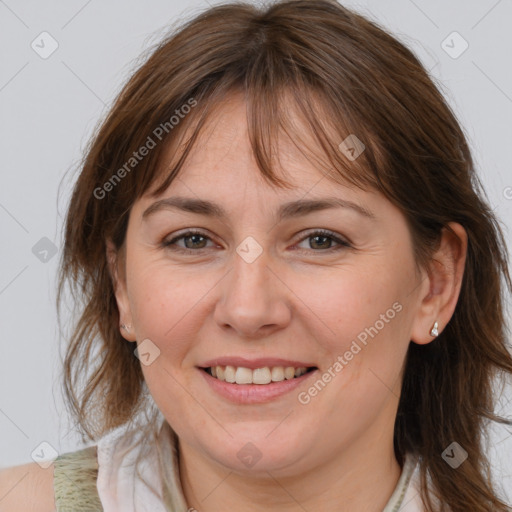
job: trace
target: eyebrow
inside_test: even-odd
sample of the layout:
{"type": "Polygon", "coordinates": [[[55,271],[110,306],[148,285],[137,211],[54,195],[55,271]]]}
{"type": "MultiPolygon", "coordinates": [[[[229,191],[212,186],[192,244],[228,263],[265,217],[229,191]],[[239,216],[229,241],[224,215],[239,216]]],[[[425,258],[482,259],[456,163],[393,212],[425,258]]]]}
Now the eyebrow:
{"type": "MultiPolygon", "coordinates": [[[[365,217],[372,219],[376,219],[376,215],[364,207],[354,202],[336,197],[327,197],[325,198],[310,200],[297,200],[288,202],[281,205],[278,211],[277,216],[280,221],[285,219],[301,217],[314,212],[335,208],[345,208],[350,209],[365,217]]],[[[218,218],[222,220],[226,219],[228,215],[225,209],[220,205],[207,200],[176,196],[167,198],[157,201],[148,207],[142,214],[142,220],[146,219],[153,214],[159,211],[176,209],[191,213],[218,218]]]]}

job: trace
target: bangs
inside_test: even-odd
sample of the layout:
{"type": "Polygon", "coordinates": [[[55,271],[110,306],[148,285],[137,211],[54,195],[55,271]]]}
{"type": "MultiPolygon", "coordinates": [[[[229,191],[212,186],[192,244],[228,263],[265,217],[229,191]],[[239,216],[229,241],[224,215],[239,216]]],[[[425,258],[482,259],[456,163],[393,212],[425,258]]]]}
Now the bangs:
{"type": "Polygon", "coordinates": [[[307,84],[295,75],[296,82],[292,84],[287,79],[277,86],[252,77],[265,76],[252,73],[244,83],[229,81],[225,79],[193,96],[198,102],[197,106],[164,141],[164,147],[158,160],[139,195],[146,193],[153,198],[161,195],[178,175],[190,154],[198,142],[203,140],[205,128],[223,108],[230,96],[241,95],[246,105],[248,135],[255,160],[263,177],[269,184],[281,188],[294,188],[293,179],[288,181],[282,176],[288,174],[280,159],[280,142],[284,136],[292,143],[323,177],[335,183],[364,190],[377,189],[379,184],[375,154],[379,151],[374,142],[375,137],[347,112],[340,111],[338,105],[328,101],[329,94],[322,94],[317,85],[307,84]]]}

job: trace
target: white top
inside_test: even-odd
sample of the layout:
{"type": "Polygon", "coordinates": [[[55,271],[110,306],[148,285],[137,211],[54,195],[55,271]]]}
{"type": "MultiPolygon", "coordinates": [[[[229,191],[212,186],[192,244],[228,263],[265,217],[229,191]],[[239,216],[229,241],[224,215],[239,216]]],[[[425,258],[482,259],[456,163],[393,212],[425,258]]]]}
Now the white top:
{"type": "MultiPolygon", "coordinates": [[[[140,448],[134,446],[136,440],[140,439],[140,433],[131,439],[124,435],[126,431],[122,426],[100,439],[97,446],[98,469],[97,488],[104,512],[169,512],[162,501],[150,491],[146,485],[138,478],[134,469],[134,464],[140,448]]],[[[409,457],[405,461],[404,468],[394,491],[383,512],[424,512],[419,495],[419,465],[417,461],[409,457]]],[[[169,470],[172,483],[170,492],[173,497],[172,512],[187,512],[192,509],[187,506],[180,482],[175,436],[167,422],[163,422],[158,439],[167,461],[172,461],[169,470]]],[[[150,447],[148,455],[138,466],[140,474],[156,488],[162,496],[162,481],[158,472],[159,464],[156,449],[150,447]]]]}

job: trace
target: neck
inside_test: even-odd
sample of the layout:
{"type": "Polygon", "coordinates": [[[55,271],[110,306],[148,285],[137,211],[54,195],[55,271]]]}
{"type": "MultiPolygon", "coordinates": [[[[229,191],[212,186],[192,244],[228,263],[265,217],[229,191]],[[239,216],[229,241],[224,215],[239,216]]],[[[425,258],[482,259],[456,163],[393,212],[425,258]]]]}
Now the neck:
{"type": "Polygon", "coordinates": [[[402,470],[394,456],[392,433],[390,438],[377,430],[383,426],[376,421],[369,431],[341,453],[333,453],[330,459],[319,464],[313,465],[305,472],[287,476],[274,476],[271,471],[260,472],[257,476],[241,474],[223,467],[205,457],[203,453],[180,441],[180,476],[183,490],[188,506],[201,512],[211,512],[221,510],[243,510],[247,512],[282,512],[306,510],[321,510],[325,512],[347,512],[357,510],[368,512],[381,512],[388,502],[396,486],[402,470]]]}

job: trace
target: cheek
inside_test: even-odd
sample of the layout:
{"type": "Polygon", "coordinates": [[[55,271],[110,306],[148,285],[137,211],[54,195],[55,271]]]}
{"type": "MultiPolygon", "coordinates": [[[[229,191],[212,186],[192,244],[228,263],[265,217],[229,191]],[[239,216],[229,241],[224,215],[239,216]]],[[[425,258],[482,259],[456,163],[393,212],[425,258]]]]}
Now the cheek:
{"type": "Polygon", "coordinates": [[[140,340],[147,338],[151,339],[163,353],[172,355],[173,362],[177,363],[183,359],[197,337],[197,333],[203,323],[204,309],[204,299],[213,288],[218,280],[218,275],[206,272],[198,273],[193,270],[174,266],[165,261],[145,262],[141,261],[140,265],[132,265],[132,279],[130,283],[130,303],[134,322],[137,327],[137,335],[140,340]]]}
{"type": "MultiPolygon", "coordinates": [[[[170,267],[167,262],[146,262],[137,267],[133,264],[131,287],[130,291],[132,312],[139,342],[148,338],[158,348],[159,354],[150,365],[140,364],[148,388],[156,404],[175,428],[179,429],[184,419],[188,417],[187,409],[190,405],[189,385],[181,370],[196,338],[197,325],[202,325],[197,317],[200,307],[199,301],[206,291],[204,281],[186,277],[187,273],[170,267]]],[[[186,420],[180,429],[187,429],[186,420]]],[[[198,421],[202,418],[198,414],[198,421]]]]}
{"type": "Polygon", "coordinates": [[[137,334],[140,339],[148,337],[156,342],[161,341],[165,332],[172,328],[176,318],[186,305],[186,300],[183,300],[183,291],[177,278],[162,263],[141,260],[133,262],[130,268],[129,283],[130,305],[135,325],[137,326],[137,334]]]}
{"type": "Polygon", "coordinates": [[[364,343],[365,337],[370,337],[369,331],[376,335],[375,329],[381,334],[388,333],[397,327],[393,325],[399,323],[401,306],[400,299],[403,295],[403,277],[393,278],[394,273],[389,270],[383,271],[381,267],[374,269],[366,265],[363,272],[357,268],[337,269],[328,275],[315,277],[314,282],[310,280],[298,280],[294,289],[298,296],[304,298],[304,312],[309,310],[310,328],[314,325],[321,331],[324,344],[330,347],[329,352],[341,353],[349,349],[351,341],[358,339],[364,343]]]}
{"type": "Polygon", "coordinates": [[[409,262],[390,260],[388,265],[373,268],[369,265],[359,268],[354,267],[339,269],[328,277],[315,280],[315,285],[308,281],[296,289],[299,296],[306,297],[307,307],[311,310],[309,328],[324,352],[322,374],[329,383],[324,387],[320,382],[315,389],[306,389],[307,396],[302,395],[305,401],[317,395],[323,395],[318,400],[338,422],[343,422],[348,410],[369,418],[390,398],[400,393],[400,373],[409,343],[408,331],[411,320],[405,303],[413,281],[409,262]]]}

